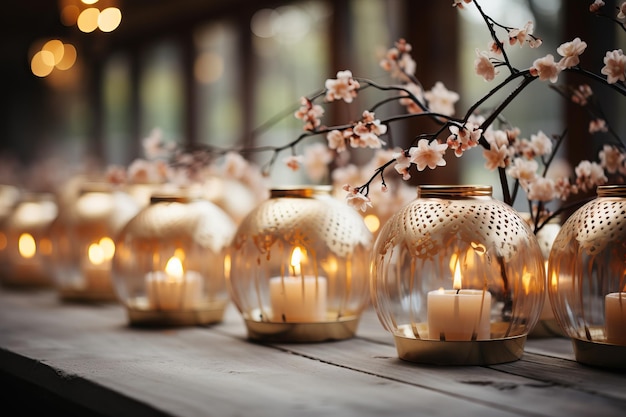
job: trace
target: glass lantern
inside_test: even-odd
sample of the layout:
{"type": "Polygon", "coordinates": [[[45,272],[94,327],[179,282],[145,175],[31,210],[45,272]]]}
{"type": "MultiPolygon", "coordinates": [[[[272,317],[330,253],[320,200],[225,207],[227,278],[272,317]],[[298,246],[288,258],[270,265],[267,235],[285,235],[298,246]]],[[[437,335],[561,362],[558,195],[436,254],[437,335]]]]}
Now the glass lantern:
{"type": "Polygon", "coordinates": [[[563,225],[553,244],[549,260],[549,295],[556,318],[563,330],[572,340],[576,360],[586,364],[614,368],[626,369],[626,185],[598,186],[596,199],[586,204],[574,212],[563,225]]]}
{"type": "Polygon", "coordinates": [[[221,209],[207,200],[193,198],[181,192],[176,194],[156,194],[151,197],[151,202],[127,223],[117,238],[113,266],[115,287],[119,298],[126,308],[130,324],[140,326],[168,326],[209,324],[221,321],[229,299],[225,280],[224,261],[236,226],[229,216],[221,209]]]}
{"type": "Polygon", "coordinates": [[[522,356],[527,335],[537,321],[543,304],[545,274],[543,258],[537,240],[527,224],[512,208],[492,198],[491,186],[419,186],[416,200],[401,209],[383,226],[373,249],[371,289],[373,305],[384,328],[393,334],[399,357],[407,361],[447,365],[481,365],[514,361],[522,356]]]}
{"type": "Polygon", "coordinates": [[[3,234],[6,238],[6,245],[2,255],[6,263],[7,270],[5,272],[3,282],[6,286],[19,287],[49,287],[53,285],[53,277],[47,267],[47,259],[51,254],[51,243],[47,234],[47,229],[57,216],[58,208],[53,195],[46,193],[33,193],[25,192],[4,222],[3,227],[3,234]]]}
{"type": "Polygon", "coordinates": [[[368,301],[368,256],[371,249],[372,237],[359,214],[343,202],[339,202],[330,195],[331,187],[321,187],[272,189],[270,198],[257,206],[240,224],[231,246],[229,283],[233,300],[243,317],[248,331],[248,337],[253,340],[292,342],[317,342],[350,338],[354,335],[362,312],[368,301]]]}
{"type": "Polygon", "coordinates": [[[52,242],[51,266],[55,275],[56,285],[61,299],[65,301],[94,302],[106,302],[117,301],[111,277],[111,262],[116,249],[114,239],[126,223],[139,211],[140,207],[136,200],[127,193],[107,183],[85,183],[80,186],[76,198],[69,204],[64,205],[58,217],[51,227],[49,232],[52,242]]]}

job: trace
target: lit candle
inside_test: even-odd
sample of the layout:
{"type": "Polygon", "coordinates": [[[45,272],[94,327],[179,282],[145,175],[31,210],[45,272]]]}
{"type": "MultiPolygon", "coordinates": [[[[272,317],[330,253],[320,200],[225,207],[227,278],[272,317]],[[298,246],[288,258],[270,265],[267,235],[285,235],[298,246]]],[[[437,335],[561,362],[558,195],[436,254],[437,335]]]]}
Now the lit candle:
{"type": "Polygon", "coordinates": [[[35,279],[42,274],[39,262],[35,256],[37,253],[37,245],[33,236],[29,233],[21,233],[18,239],[18,249],[19,257],[15,261],[13,267],[15,268],[13,273],[19,282],[26,282],[35,279]]]}
{"type": "Polygon", "coordinates": [[[146,285],[148,301],[151,308],[159,310],[190,310],[196,308],[200,305],[202,297],[202,285],[203,283],[201,274],[195,271],[184,271],[181,260],[176,256],[172,256],[168,261],[164,271],[157,271],[149,272],[146,276],[146,285]]]}
{"type": "Polygon", "coordinates": [[[626,346],[626,292],[617,292],[615,293],[610,293],[605,296],[605,321],[606,339],[608,343],[622,345],[626,346]]]}
{"type": "Polygon", "coordinates": [[[300,248],[296,247],[292,254],[290,263],[294,273],[286,277],[271,277],[270,282],[270,300],[274,321],[291,322],[322,322],[326,320],[327,278],[309,275],[303,276],[300,264],[302,254],[300,248]]]}
{"type": "Polygon", "coordinates": [[[427,305],[429,339],[433,339],[450,341],[481,340],[490,339],[490,319],[491,295],[488,291],[474,290],[462,290],[460,268],[457,262],[454,274],[453,290],[447,290],[441,289],[428,292],[427,305]]]}
{"type": "Polygon", "coordinates": [[[112,291],[111,268],[111,263],[115,250],[115,246],[112,240],[108,237],[103,237],[98,242],[90,244],[87,251],[87,260],[83,263],[82,270],[84,281],[84,287],[90,291],[103,292],[112,291]]]}

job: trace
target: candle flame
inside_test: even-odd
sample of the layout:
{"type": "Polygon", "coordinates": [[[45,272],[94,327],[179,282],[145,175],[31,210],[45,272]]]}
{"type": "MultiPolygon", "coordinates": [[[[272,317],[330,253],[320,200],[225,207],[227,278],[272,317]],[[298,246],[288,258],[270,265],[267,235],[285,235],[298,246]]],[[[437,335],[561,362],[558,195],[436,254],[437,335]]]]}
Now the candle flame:
{"type": "Polygon", "coordinates": [[[88,258],[90,262],[94,265],[100,265],[105,262],[105,255],[103,249],[98,243],[94,243],[89,246],[88,251],[88,258]]]}
{"type": "Polygon", "coordinates": [[[18,243],[18,248],[20,255],[24,258],[28,259],[34,257],[36,250],[36,244],[35,240],[31,234],[27,233],[22,233],[19,238],[18,243]]]}
{"type": "Polygon", "coordinates": [[[183,276],[183,268],[182,263],[178,257],[172,256],[168,261],[165,268],[165,271],[168,276],[169,277],[176,280],[182,280],[183,276]]]}
{"type": "Polygon", "coordinates": [[[453,285],[453,289],[458,290],[462,289],[462,281],[460,269],[460,264],[461,263],[457,262],[455,267],[453,285]]]}
{"type": "Polygon", "coordinates": [[[115,251],[115,245],[112,239],[108,237],[102,237],[98,243],[101,249],[102,249],[103,255],[105,260],[110,260],[113,258],[115,251]]]}
{"type": "Polygon", "coordinates": [[[293,267],[293,271],[295,276],[299,276],[301,273],[301,266],[302,252],[300,248],[301,247],[295,247],[291,255],[290,265],[293,267]]]}

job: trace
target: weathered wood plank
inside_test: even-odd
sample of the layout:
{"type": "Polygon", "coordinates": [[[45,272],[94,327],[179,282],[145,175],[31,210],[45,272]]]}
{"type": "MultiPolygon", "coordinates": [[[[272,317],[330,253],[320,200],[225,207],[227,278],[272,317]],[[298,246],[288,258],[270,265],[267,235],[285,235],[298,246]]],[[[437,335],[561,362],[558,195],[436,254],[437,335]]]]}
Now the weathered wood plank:
{"type": "MultiPolygon", "coordinates": [[[[104,415],[143,415],[142,404],[162,415],[183,416],[228,415],[312,415],[331,414],[345,416],[359,416],[392,414],[421,415],[533,415],[492,406],[489,402],[456,396],[431,388],[427,385],[381,377],[369,372],[330,362],[324,354],[321,359],[292,353],[288,350],[250,343],[242,336],[246,333],[234,321],[208,328],[138,330],[126,326],[123,310],[118,306],[89,306],[61,305],[50,295],[13,295],[0,292],[0,359],[0,365],[5,371],[14,373],[34,384],[43,384],[45,388],[104,415]],[[21,356],[21,363],[15,363],[16,352],[21,356]],[[131,401],[120,401],[124,396],[131,401]]],[[[377,345],[355,339],[334,346],[344,345],[349,352],[353,344],[377,345]]]]}

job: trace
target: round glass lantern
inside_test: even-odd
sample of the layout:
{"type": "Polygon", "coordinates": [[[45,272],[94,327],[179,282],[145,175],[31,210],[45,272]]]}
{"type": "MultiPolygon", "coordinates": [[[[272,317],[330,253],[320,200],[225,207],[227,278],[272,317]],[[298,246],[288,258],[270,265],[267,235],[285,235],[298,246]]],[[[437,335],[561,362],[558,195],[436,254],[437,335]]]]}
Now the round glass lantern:
{"type": "Polygon", "coordinates": [[[598,186],[597,198],[575,211],[563,225],[553,244],[549,260],[549,294],[555,316],[562,329],[571,338],[577,361],[591,365],[626,369],[626,185],[598,186]]]}
{"type": "Polygon", "coordinates": [[[331,187],[287,188],[271,190],[271,196],[248,214],[239,226],[231,247],[229,283],[233,300],[244,319],[250,340],[298,342],[317,342],[350,338],[354,335],[362,312],[368,301],[368,256],[371,249],[372,237],[359,214],[343,202],[336,201],[330,194],[331,187]]]}
{"type": "Polygon", "coordinates": [[[55,275],[56,285],[61,299],[66,301],[97,302],[117,301],[111,277],[111,262],[116,249],[114,239],[122,228],[139,211],[140,206],[129,194],[106,183],[86,183],[81,186],[75,199],[69,204],[63,206],[49,233],[52,241],[52,250],[51,265],[55,275]]]}
{"type": "Polygon", "coordinates": [[[401,209],[383,226],[373,249],[371,287],[373,305],[384,328],[393,334],[399,357],[407,361],[447,365],[480,365],[514,361],[522,356],[527,335],[537,321],[544,298],[544,262],[536,238],[524,220],[510,207],[492,198],[491,186],[419,186],[416,200],[401,209]]]}
{"type": "Polygon", "coordinates": [[[51,254],[52,246],[46,231],[57,216],[58,208],[53,195],[46,193],[26,193],[22,194],[20,200],[5,220],[3,233],[6,237],[6,245],[3,254],[7,269],[4,275],[3,283],[8,286],[19,287],[48,287],[53,285],[53,277],[47,267],[47,259],[51,254]]]}
{"type": "Polygon", "coordinates": [[[114,282],[118,297],[125,306],[130,324],[141,326],[166,326],[210,324],[221,321],[229,299],[225,280],[224,261],[236,226],[229,216],[221,209],[207,200],[193,198],[183,193],[153,194],[150,204],[129,221],[118,236],[113,261],[114,282]]]}

